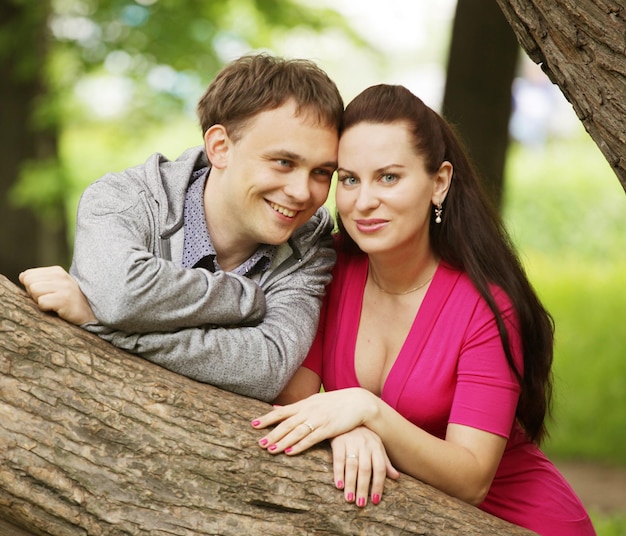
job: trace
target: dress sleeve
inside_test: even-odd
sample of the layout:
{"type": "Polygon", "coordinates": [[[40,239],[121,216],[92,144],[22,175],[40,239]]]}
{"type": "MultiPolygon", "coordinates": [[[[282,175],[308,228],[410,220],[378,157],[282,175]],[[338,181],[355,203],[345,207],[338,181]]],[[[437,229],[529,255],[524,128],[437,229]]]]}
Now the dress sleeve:
{"type": "MultiPolygon", "coordinates": [[[[474,312],[464,342],[458,362],[457,381],[449,422],[469,426],[508,438],[514,421],[519,396],[521,389],[514,373],[510,368],[506,358],[494,315],[485,301],[481,300],[474,312]]],[[[518,325],[512,306],[504,293],[495,289],[494,294],[508,331],[514,358],[518,370],[523,370],[523,357],[518,325]]]]}
{"type": "Polygon", "coordinates": [[[324,299],[320,313],[320,319],[318,329],[314,340],[310,350],[302,366],[307,368],[316,373],[321,379],[323,376],[323,364],[324,342],[325,327],[326,323],[328,304],[328,299],[327,295],[324,299]]]}

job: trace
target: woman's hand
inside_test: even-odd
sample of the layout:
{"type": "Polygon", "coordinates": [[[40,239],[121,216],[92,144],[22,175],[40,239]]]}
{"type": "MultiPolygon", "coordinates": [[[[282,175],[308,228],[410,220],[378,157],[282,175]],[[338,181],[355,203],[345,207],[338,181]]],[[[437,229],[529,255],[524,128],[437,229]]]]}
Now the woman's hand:
{"type": "Polygon", "coordinates": [[[285,406],[275,406],[272,411],[252,421],[252,426],[260,429],[280,423],[259,441],[259,445],[272,453],[297,454],[322,441],[350,431],[364,424],[369,416],[375,412],[379,399],[369,391],[359,388],[351,388],[328,392],[318,393],[298,402],[285,406]]]}
{"type": "Polygon", "coordinates": [[[97,321],[87,300],[74,279],[60,266],[29,269],[19,274],[19,280],[24,286],[27,292],[36,303],[39,308],[44,311],[53,311],[66,321],[79,325],[89,322],[97,321]]]}
{"type": "Polygon", "coordinates": [[[361,426],[331,439],[333,458],[333,467],[334,479],[336,487],[343,490],[345,499],[349,502],[354,502],[360,507],[364,507],[367,503],[367,499],[371,483],[371,499],[373,504],[378,504],[382,496],[385,478],[389,477],[393,479],[399,478],[399,472],[392,466],[382,442],[378,435],[365,427],[361,426]]]}

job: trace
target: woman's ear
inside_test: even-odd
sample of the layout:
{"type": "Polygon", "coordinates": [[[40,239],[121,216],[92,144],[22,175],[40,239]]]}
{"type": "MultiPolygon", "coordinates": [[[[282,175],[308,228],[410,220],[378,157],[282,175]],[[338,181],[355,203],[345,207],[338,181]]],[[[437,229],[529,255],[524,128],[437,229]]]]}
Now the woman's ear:
{"type": "Polygon", "coordinates": [[[224,126],[219,124],[215,124],[208,129],[204,135],[204,141],[207,157],[213,168],[222,169],[227,166],[228,154],[231,143],[231,141],[224,126]]]}
{"type": "Polygon", "coordinates": [[[445,160],[441,165],[434,178],[432,203],[437,206],[443,204],[451,184],[453,173],[453,167],[451,163],[445,160]]]}

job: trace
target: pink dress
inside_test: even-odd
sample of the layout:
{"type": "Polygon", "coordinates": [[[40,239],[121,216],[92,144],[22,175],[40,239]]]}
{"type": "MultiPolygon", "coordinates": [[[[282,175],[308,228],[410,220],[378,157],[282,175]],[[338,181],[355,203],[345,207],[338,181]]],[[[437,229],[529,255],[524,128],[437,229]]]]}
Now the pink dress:
{"type": "MultiPolygon", "coordinates": [[[[441,263],[433,279],[404,344],[384,384],[381,398],[411,422],[439,438],[444,438],[448,423],[457,423],[494,433],[508,439],[507,446],[487,497],[479,507],[496,516],[546,536],[571,536],[596,534],[587,513],[573,490],[555,467],[525,434],[514,418],[520,388],[507,363],[493,314],[465,274],[441,263]]],[[[325,391],[359,386],[354,365],[354,354],[368,263],[366,256],[340,256],[325,301],[317,337],[304,365],[321,376],[325,391]]],[[[506,295],[499,289],[493,288],[494,295],[507,324],[518,363],[522,359],[514,316],[506,295]]]]}

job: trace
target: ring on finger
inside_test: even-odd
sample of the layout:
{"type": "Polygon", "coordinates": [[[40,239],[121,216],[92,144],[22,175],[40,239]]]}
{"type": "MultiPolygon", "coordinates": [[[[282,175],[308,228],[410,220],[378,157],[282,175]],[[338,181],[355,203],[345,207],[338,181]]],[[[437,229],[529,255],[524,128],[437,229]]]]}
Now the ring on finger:
{"type": "Polygon", "coordinates": [[[315,429],[315,427],[309,423],[307,422],[302,423],[307,427],[309,428],[309,433],[312,433],[315,429]]]}
{"type": "Polygon", "coordinates": [[[358,459],[358,458],[357,454],[353,453],[350,453],[346,455],[346,458],[354,459],[358,459]]]}

